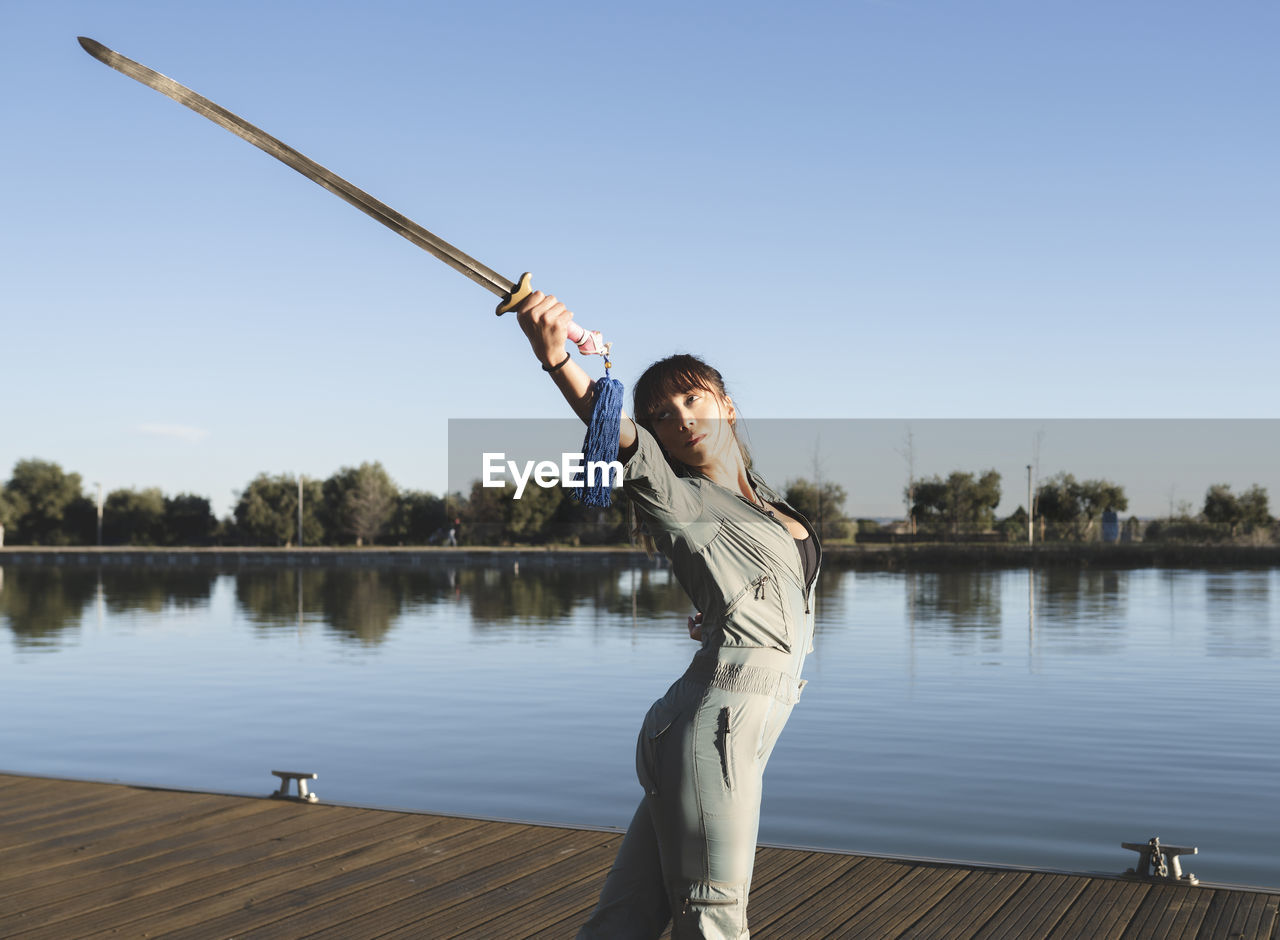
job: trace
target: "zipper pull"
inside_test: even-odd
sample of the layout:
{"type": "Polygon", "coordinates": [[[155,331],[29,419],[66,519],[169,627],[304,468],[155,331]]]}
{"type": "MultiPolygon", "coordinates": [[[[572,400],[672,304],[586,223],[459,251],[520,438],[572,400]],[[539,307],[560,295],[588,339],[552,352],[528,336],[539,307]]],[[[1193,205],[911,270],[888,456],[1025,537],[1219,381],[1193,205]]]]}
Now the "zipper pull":
{"type": "Polygon", "coordinates": [[[755,599],[760,601],[764,596],[764,586],[767,581],[769,576],[765,574],[760,576],[754,581],[755,593],[755,599]]]}

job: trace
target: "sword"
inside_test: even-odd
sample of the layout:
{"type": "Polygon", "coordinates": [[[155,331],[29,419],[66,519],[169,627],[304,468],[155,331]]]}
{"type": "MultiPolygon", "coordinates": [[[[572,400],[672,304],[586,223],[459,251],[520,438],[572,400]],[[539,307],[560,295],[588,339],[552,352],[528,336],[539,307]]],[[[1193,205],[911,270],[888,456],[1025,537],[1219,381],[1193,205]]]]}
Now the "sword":
{"type": "MultiPolygon", "coordinates": [[[[257,147],[326,189],[501,298],[495,312],[499,316],[509,311],[532,292],[531,275],[526,271],[516,283],[501,275],[311,159],[224,108],[170,78],[126,57],[87,37],[78,37],[79,44],[92,56],[108,66],[176,101],[257,147]]],[[[583,355],[598,354],[607,358],[611,344],[604,341],[600,332],[587,330],[570,321],[568,338],[583,355]]]]}

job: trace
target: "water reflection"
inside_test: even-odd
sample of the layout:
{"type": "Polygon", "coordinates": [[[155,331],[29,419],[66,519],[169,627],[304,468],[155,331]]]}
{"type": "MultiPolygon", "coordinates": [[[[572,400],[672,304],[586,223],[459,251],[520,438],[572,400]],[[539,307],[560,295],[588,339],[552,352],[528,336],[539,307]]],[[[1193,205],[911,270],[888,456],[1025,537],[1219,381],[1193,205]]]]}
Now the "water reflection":
{"type": "Polygon", "coordinates": [[[677,614],[682,621],[688,610],[688,600],[665,568],[596,563],[520,569],[517,565],[487,568],[445,568],[422,570],[279,568],[242,571],[235,575],[235,597],[242,614],[260,630],[297,629],[305,623],[320,622],[339,636],[368,645],[380,643],[404,615],[416,607],[455,603],[469,615],[473,629],[553,631],[577,610],[592,610],[607,623],[620,623],[619,614],[630,620],[636,615],[677,614]]]}
{"type": "Polygon", "coordinates": [[[1098,571],[1050,568],[1019,572],[974,570],[970,571],[908,572],[902,575],[904,602],[908,631],[920,630],[923,636],[949,636],[968,645],[993,649],[1008,628],[1027,635],[1029,645],[1043,639],[1059,652],[1104,654],[1119,649],[1130,612],[1130,571],[1098,571]]]}
{"type": "Polygon", "coordinates": [[[86,608],[98,595],[98,576],[94,570],[74,568],[36,568],[14,567],[0,570],[3,574],[0,590],[0,618],[8,627],[20,647],[49,647],[59,645],[58,639],[61,634],[79,627],[86,608]]]}
{"type": "Polygon", "coordinates": [[[263,568],[241,571],[234,575],[236,603],[243,616],[259,630],[272,633],[282,628],[300,629],[304,623],[320,622],[339,637],[366,645],[376,645],[383,640],[415,598],[436,598],[449,592],[446,572],[406,572],[372,569],[263,568]]]}
{"type": "Polygon", "coordinates": [[[1056,651],[1071,654],[1107,655],[1124,648],[1125,627],[1129,614],[1129,571],[1103,570],[1085,570],[1049,568],[1037,572],[1034,593],[1036,624],[1040,637],[1053,645],[1056,651]]]}
{"type": "MultiPolygon", "coordinates": [[[[263,566],[230,572],[213,568],[12,566],[0,569],[0,619],[21,647],[57,648],[60,636],[78,631],[86,618],[142,612],[154,615],[208,606],[220,579],[228,581],[239,613],[257,630],[270,633],[318,623],[340,639],[364,645],[380,645],[405,616],[439,604],[455,607],[475,631],[553,631],[572,617],[593,617],[606,629],[628,630],[643,619],[682,623],[692,608],[666,565],[620,559],[568,557],[554,562],[487,567],[392,568],[263,566]]],[[[1271,571],[1148,572],[1052,568],[1029,571],[941,571],[869,576],[829,566],[818,583],[818,632],[839,631],[858,620],[853,589],[858,578],[898,581],[909,635],[953,637],[967,647],[990,648],[1005,631],[1028,636],[1028,650],[1105,656],[1123,649],[1133,615],[1166,625],[1172,639],[1193,607],[1204,609],[1206,653],[1211,656],[1271,656],[1278,577],[1271,571]]]]}
{"type": "Polygon", "coordinates": [[[112,613],[144,612],[159,613],[171,609],[190,610],[208,605],[217,576],[215,570],[204,568],[178,569],[177,570],[140,568],[98,569],[96,576],[101,585],[105,607],[112,613]]]}
{"type": "MultiPolygon", "coordinates": [[[[257,630],[268,634],[319,623],[340,638],[364,645],[379,645],[406,614],[419,607],[456,604],[477,631],[503,630],[551,631],[570,617],[589,611],[604,625],[630,629],[639,619],[682,622],[693,609],[666,564],[625,560],[569,558],[565,563],[493,567],[447,567],[408,570],[379,568],[264,566],[229,572],[211,567],[173,569],[156,567],[12,567],[0,580],[0,619],[23,644],[55,647],[60,634],[79,628],[90,606],[98,605],[98,617],[142,612],[154,614],[209,605],[218,580],[229,581],[238,612],[257,630]]],[[[819,603],[841,603],[844,579],[853,577],[852,571],[826,571],[818,586],[819,603]]]]}
{"type": "Polygon", "coordinates": [[[11,566],[0,575],[0,621],[7,625],[20,646],[47,647],[56,646],[59,635],[79,629],[90,605],[95,607],[99,621],[105,612],[115,615],[139,612],[158,614],[172,609],[187,610],[208,605],[217,576],[213,570],[201,569],[107,568],[101,569],[77,566],[55,567],[11,566]]]}
{"type": "Polygon", "coordinates": [[[1208,623],[1205,640],[1208,656],[1238,657],[1269,657],[1272,649],[1271,571],[1214,571],[1205,575],[1204,600],[1208,623]]]}
{"type": "Polygon", "coordinates": [[[939,573],[908,573],[906,577],[912,615],[918,626],[989,639],[998,639],[1001,633],[1002,601],[1000,576],[985,571],[948,571],[939,573]]]}

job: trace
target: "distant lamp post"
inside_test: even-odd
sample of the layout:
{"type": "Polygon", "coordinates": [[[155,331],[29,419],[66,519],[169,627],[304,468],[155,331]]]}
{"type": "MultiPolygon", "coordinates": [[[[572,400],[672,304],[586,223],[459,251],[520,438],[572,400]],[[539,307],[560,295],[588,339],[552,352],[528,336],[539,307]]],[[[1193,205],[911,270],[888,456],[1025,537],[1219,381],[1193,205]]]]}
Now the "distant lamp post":
{"type": "Polygon", "coordinates": [[[99,548],[103,545],[103,504],[102,485],[99,483],[95,483],[97,497],[96,502],[97,544],[99,548]]]}
{"type": "Polygon", "coordinates": [[[303,476],[299,475],[297,479],[298,493],[297,543],[297,545],[300,549],[303,545],[303,476]]]}
{"type": "Polygon", "coordinates": [[[1027,465],[1028,493],[1027,502],[1028,544],[1032,544],[1033,540],[1033,496],[1032,465],[1027,465]]]}

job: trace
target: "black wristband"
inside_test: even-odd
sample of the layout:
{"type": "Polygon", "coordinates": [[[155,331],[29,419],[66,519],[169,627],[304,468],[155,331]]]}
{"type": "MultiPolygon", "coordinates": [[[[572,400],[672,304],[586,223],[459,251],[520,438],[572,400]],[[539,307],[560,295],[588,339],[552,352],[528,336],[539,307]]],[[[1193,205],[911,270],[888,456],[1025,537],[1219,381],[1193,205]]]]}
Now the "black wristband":
{"type": "Polygon", "coordinates": [[[571,353],[566,353],[564,360],[553,366],[542,364],[541,367],[546,373],[553,373],[557,371],[567,364],[571,358],[571,353]]]}

